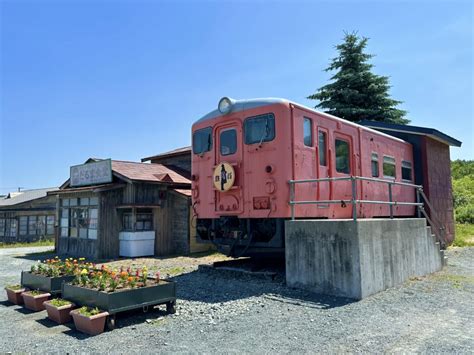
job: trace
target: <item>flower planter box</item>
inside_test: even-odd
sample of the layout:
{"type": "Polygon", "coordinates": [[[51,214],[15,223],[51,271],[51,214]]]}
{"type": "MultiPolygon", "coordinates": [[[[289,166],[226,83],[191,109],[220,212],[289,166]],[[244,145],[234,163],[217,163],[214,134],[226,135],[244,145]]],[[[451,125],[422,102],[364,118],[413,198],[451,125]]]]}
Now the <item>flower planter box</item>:
{"type": "Polygon", "coordinates": [[[173,281],[167,280],[160,280],[160,284],[150,284],[150,286],[132,289],[119,290],[109,293],[90,289],[65,283],[62,286],[62,298],[69,300],[79,306],[83,306],[96,307],[109,313],[108,322],[108,328],[113,329],[115,325],[115,314],[120,312],[142,308],[145,312],[150,307],[166,303],[168,312],[174,313],[176,300],[176,285],[173,281]]]}
{"type": "Polygon", "coordinates": [[[104,331],[106,319],[109,314],[108,312],[103,312],[96,315],[88,316],[83,315],[79,313],[79,309],[71,311],[71,315],[74,320],[74,322],[76,329],[84,333],[91,335],[96,335],[100,334],[104,331]]]}
{"type": "Polygon", "coordinates": [[[75,304],[70,304],[58,307],[57,307],[50,303],[50,301],[43,302],[45,307],[48,315],[48,318],[59,324],[69,323],[72,319],[70,313],[70,312],[76,308],[75,304]]]}
{"type": "Polygon", "coordinates": [[[27,271],[22,271],[21,276],[21,285],[30,289],[35,289],[50,293],[53,295],[57,295],[61,293],[61,286],[63,282],[71,282],[74,278],[74,276],[46,277],[46,276],[37,274],[33,274],[27,271]]]}
{"type": "Polygon", "coordinates": [[[78,305],[82,306],[86,305],[92,307],[97,307],[110,313],[115,313],[155,305],[172,303],[173,306],[176,301],[176,286],[173,281],[165,280],[160,280],[160,284],[153,284],[149,286],[139,288],[119,290],[110,293],[89,289],[74,285],[64,283],[62,289],[62,298],[66,299],[78,305]]]}
{"type": "Polygon", "coordinates": [[[7,295],[8,301],[14,304],[19,305],[23,304],[24,303],[23,298],[21,294],[27,290],[26,288],[22,288],[17,290],[13,290],[8,288],[5,288],[7,295]]]}
{"type": "Polygon", "coordinates": [[[45,309],[45,306],[42,304],[49,299],[51,295],[50,293],[43,293],[39,295],[33,295],[29,293],[32,291],[27,291],[22,293],[22,296],[24,301],[25,307],[31,310],[36,312],[41,311],[45,309]]]}

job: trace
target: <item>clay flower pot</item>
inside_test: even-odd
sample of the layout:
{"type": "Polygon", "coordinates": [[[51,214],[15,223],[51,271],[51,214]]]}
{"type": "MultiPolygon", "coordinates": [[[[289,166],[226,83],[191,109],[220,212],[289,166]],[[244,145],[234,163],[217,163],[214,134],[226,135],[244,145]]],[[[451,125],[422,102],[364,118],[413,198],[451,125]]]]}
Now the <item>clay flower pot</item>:
{"type": "Polygon", "coordinates": [[[51,305],[51,301],[47,301],[43,303],[45,307],[48,315],[48,318],[59,324],[69,323],[72,319],[70,313],[72,310],[76,308],[76,305],[72,303],[71,304],[67,304],[59,307],[52,304],[51,305]]]}
{"type": "Polygon", "coordinates": [[[104,330],[107,317],[110,314],[107,312],[102,312],[98,314],[90,316],[86,316],[79,313],[79,308],[78,310],[74,310],[70,312],[75,324],[76,329],[84,333],[91,335],[96,335],[101,334],[104,330]]]}
{"type": "Polygon", "coordinates": [[[5,287],[6,293],[7,293],[8,301],[14,304],[19,305],[23,304],[23,300],[22,293],[26,291],[26,289],[22,287],[23,288],[17,289],[11,289],[7,287],[5,287]]]}
{"type": "Polygon", "coordinates": [[[26,308],[27,308],[34,311],[41,311],[45,309],[45,306],[42,304],[49,299],[51,295],[50,293],[46,293],[34,294],[34,291],[27,291],[22,293],[24,303],[26,308]]]}

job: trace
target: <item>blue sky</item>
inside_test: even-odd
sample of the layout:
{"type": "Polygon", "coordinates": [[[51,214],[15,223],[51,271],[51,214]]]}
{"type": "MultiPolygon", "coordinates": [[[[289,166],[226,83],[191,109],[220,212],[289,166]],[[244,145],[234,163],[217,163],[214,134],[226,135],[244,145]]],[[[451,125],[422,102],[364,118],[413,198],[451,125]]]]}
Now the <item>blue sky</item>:
{"type": "Polygon", "coordinates": [[[82,163],[89,157],[97,157],[133,160],[190,144],[190,128],[193,121],[215,108],[220,97],[229,96],[236,98],[283,97],[311,106],[316,103],[305,98],[327,82],[330,74],[323,71],[335,53],[334,47],[343,37],[343,31],[355,31],[370,38],[367,51],[377,55],[372,61],[375,73],[390,76],[392,98],[401,100],[413,125],[434,127],[464,142],[462,148],[451,148],[451,158],[473,159],[473,7],[469,1],[411,1],[361,2],[357,1],[309,2],[283,1],[273,2],[215,1],[7,1],[0,2],[1,11],[0,194],[17,187],[32,188],[58,185],[68,178],[69,166],[82,163]]]}

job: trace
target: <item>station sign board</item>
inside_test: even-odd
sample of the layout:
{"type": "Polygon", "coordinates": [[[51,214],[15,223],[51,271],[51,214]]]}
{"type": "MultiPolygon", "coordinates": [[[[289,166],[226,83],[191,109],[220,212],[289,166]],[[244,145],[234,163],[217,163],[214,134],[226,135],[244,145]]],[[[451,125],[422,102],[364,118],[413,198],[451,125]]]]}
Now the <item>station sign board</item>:
{"type": "Polygon", "coordinates": [[[111,159],[105,159],[107,160],[102,160],[74,166],[70,166],[70,186],[74,187],[92,185],[108,183],[112,183],[112,166],[111,159]]]}

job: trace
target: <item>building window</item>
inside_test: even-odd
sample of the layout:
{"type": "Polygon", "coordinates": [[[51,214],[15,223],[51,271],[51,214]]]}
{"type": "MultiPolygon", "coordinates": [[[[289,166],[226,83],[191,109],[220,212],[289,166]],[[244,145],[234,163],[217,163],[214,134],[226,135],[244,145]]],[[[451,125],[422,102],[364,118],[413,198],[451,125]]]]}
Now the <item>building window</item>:
{"type": "Polygon", "coordinates": [[[123,226],[122,226],[124,231],[132,231],[133,229],[133,218],[132,213],[124,213],[123,216],[123,226]]]}
{"type": "Polygon", "coordinates": [[[272,113],[247,118],[244,123],[245,140],[245,144],[252,144],[272,141],[275,137],[275,119],[272,113]]]}
{"type": "Polygon", "coordinates": [[[6,220],[4,218],[0,218],[0,237],[6,236],[5,235],[5,230],[6,220]]]}
{"type": "Polygon", "coordinates": [[[395,178],[396,176],[396,167],[395,158],[387,156],[384,156],[383,159],[383,173],[384,177],[389,178],[395,178]]]}
{"type": "Polygon", "coordinates": [[[50,215],[46,217],[46,234],[49,235],[53,235],[54,233],[54,227],[55,217],[54,215],[50,215]]]}
{"type": "Polygon", "coordinates": [[[46,231],[46,216],[38,216],[37,219],[37,235],[45,235],[46,231]]]}
{"type": "Polygon", "coordinates": [[[20,236],[24,236],[28,234],[28,217],[26,216],[20,216],[19,219],[19,234],[20,236]]]}
{"type": "Polygon", "coordinates": [[[304,138],[304,145],[310,147],[314,146],[313,145],[312,130],[312,123],[311,119],[305,117],[304,120],[303,128],[304,138]]]}
{"type": "MultiPolygon", "coordinates": [[[[61,204],[62,207],[60,213],[60,233],[61,237],[77,237],[85,239],[97,239],[98,219],[98,197],[82,197],[84,198],[62,199],[61,204]]],[[[54,231],[54,215],[52,220],[47,222],[50,224],[50,229],[54,231]]]]}
{"type": "Polygon", "coordinates": [[[136,217],[135,226],[133,223],[133,212],[126,212],[123,214],[123,218],[122,222],[124,231],[146,231],[153,230],[153,215],[151,209],[138,209],[136,213],[136,217]]]}
{"type": "Polygon", "coordinates": [[[402,180],[411,181],[412,181],[412,166],[410,162],[406,161],[402,161],[402,171],[401,169],[402,175],[402,180]]]}
{"type": "Polygon", "coordinates": [[[234,129],[227,129],[229,130],[225,130],[220,133],[220,152],[222,156],[230,155],[234,154],[237,150],[237,137],[236,130],[234,129]]]}
{"type": "Polygon", "coordinates": [[[194,132],[192,140],[193,149],[193,153],[196,154],[202,154],[206,152],[211,150],[212,146],[212,128],[210,127],[206,127],[208,128],[201,129],[194,132]]]}
{"type": "Polygon", "coordinates": [[[319,164],[322,166],[327,166],[326,154],[327,148],[327,136],[325,132],[321,131],[318,132],[319,150],[319,164]]]}
{"type": "Polygon", "coordinates": [[[379,177],[379,171],[378,154],[376,153],[372,153],[371,158],[371,165],[372,177],[379,177]]]}
{"type": "Polygon", "coordinates": [[[28,219],[28,235],[36,235],[36,216],[29,216],[28,219]]]}
{"type": "Polygon", "coordinates": [[[347,141],[339,139],[335,139],[336,165],[336,172],[348,174],[350,173],[350,153],[349,144],[347,141]]]}

